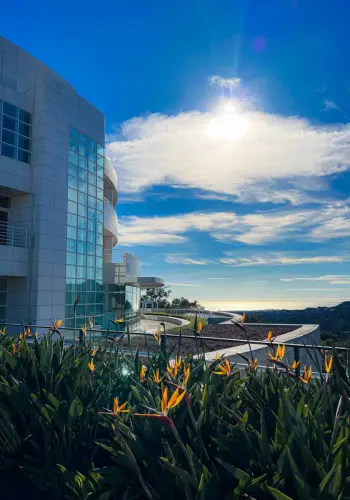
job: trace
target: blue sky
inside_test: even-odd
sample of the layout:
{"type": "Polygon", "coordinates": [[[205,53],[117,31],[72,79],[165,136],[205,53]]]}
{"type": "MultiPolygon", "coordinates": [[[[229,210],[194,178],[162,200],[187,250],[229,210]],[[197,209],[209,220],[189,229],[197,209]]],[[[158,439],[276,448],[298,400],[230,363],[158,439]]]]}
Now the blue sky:
{"type": "Polygon", "coordinates": [[[80,93],[105,113],[108,150],[119,175],[120,199],[117,208],[121,226],[120,244],[141,256],[143,274],[163,277],[172,287],[174,294],[195,298],[212,307],[238,308],[261,307],[291,307],[332,304],[349,298],[350,284],[349,118],[350,114],[350,69],[348,31],[350,4],[345,1],[284,0],[256,1],[161,1],[47,2],[34,0],[7,5],[0,21],[1,34],[30,52],[72,83],[80,93]]]}

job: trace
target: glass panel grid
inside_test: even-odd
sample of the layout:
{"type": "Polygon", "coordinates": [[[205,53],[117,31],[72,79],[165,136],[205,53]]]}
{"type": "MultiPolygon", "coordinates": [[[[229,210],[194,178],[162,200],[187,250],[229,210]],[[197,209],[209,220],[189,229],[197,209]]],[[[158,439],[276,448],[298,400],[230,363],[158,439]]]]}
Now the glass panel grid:
{"type": "Polygon", "coordinates": [[[80,296],[77,308],[77,329],[91,316],[95,325],[102,325],[103,301],[102,285],[103,247],[103,148],[85,135],[74,129],[70,129],[69,138],[68,169],[69,173],[68,182],[68,204],[67,227],[68,245],[66,268],[66,326],[74,326],[73,316],[75,296],[80,296]],[[102,180],[98,178],[102,171],[102,180]]]}
{"type": "Polygon", "coordinates": [[[12,104],[5,101],[0,101],[0,154],[7,157],[26,163],[31,163],[31,155],[32,143],[31,138],[32,134],[31,127],[32,117],[30,113],[17,107],[12,104]]]}

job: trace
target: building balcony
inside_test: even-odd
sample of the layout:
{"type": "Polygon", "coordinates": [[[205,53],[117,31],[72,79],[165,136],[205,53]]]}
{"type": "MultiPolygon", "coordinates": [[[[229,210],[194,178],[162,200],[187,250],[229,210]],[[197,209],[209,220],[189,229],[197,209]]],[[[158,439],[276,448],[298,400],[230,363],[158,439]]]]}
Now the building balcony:
{"type": "Polygon", "coordinates": [[[114,206],[104,197],[104,235],[107,237],[112,237],[112,246],[116,245],[118,241],[118,218],[114,206]]]}
{"type": "Polygon", "coordinates": [[[5,277],[27,277],[29,268],[28,234],[25,228],[11,226],[0,221],[0,276],[5,277]]]}

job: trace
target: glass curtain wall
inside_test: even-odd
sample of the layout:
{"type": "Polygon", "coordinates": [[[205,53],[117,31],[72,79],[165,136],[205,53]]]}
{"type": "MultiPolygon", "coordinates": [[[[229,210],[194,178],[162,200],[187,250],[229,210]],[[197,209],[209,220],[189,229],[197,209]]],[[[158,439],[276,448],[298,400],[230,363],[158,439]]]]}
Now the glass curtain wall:
{"type": "Polygon", "coordinates": [[[68,166],[68,202],[67,227],[66,291],[66,299],[65,326],[74,328],[74,305],[75,297],[79,297],[76,314],[77,318],[76,326],[80,327],[89,317],[93,318],[94,325],[102,326],[103,298],[103,205],[104,148],[85,135],[74,129],[70,129],[70,136],[68,166]]]}

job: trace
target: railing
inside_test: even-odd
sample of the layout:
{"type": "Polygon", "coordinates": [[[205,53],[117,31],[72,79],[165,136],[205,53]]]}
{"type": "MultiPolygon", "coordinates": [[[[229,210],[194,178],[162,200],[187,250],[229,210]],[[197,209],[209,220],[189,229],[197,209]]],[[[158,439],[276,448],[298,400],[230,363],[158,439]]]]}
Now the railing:
{"type": "Polygon", "coordinates": [[[26,229],[13,226],[9,225],[4,222],[0,222],[0,245],[9,246],[14,247],[27,248],[28,244],[28,234],[26,229]]]}

